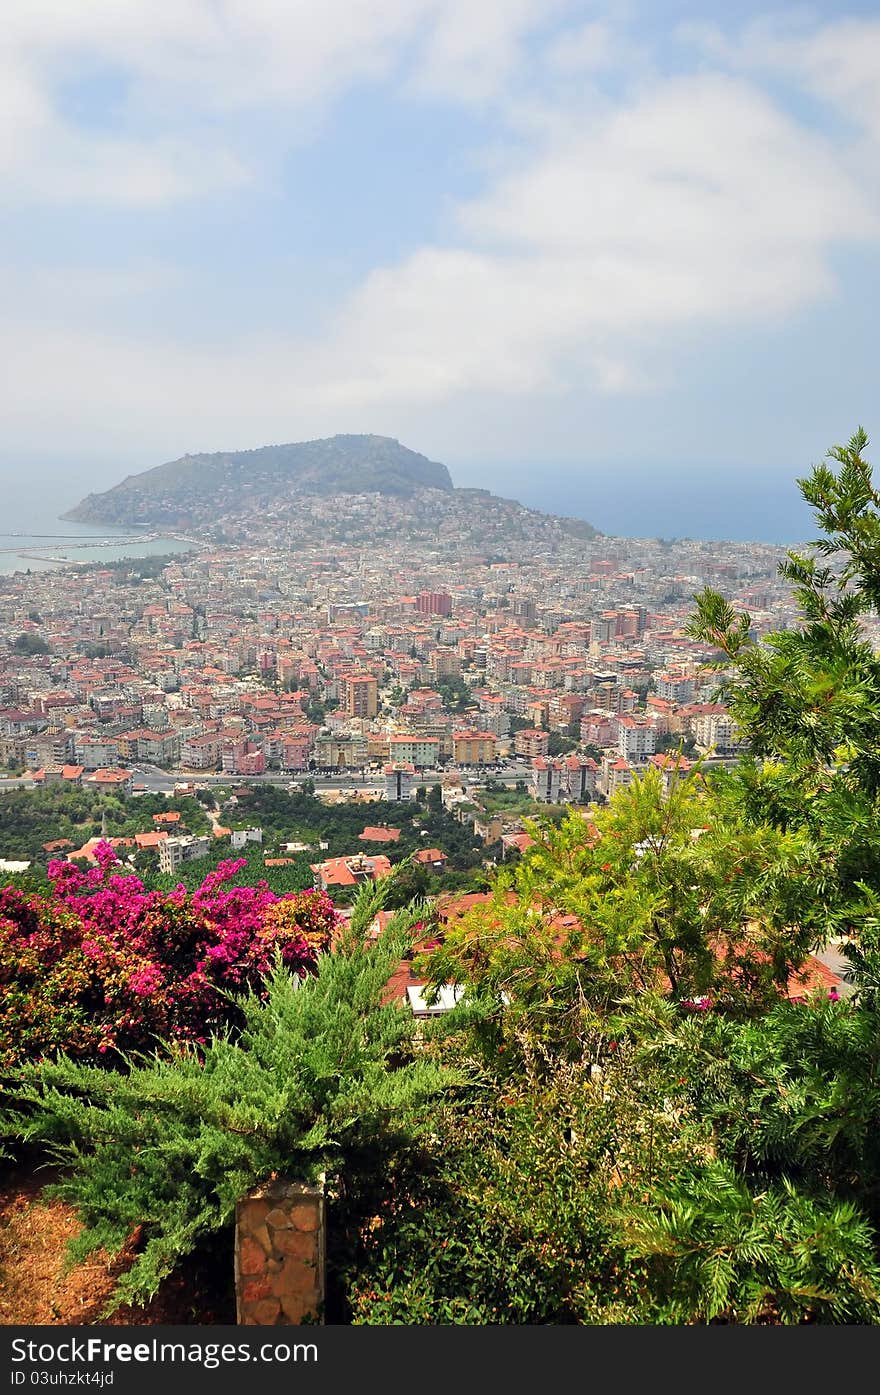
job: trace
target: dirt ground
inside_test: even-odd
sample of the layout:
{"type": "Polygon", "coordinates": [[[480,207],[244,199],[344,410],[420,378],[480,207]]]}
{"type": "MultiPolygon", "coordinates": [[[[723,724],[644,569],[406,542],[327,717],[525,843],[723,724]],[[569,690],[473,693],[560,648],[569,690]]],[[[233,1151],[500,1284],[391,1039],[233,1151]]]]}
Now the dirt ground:
{"type": "Polygon", "coordinates": [[[51,1171],[17,1168],[0,1175],[0,1325],[89,1325],[101,1322],[116,1325],[206,1325],[235,1323],[232,1239],[226,1236],[213,1250],[189,1257],[164,1283],[147,1308],[122,1308],[107,1318],[101,1317],[118,1277],[134,1257],[132,1248],[112,1261],[101,1251],[66,1275],[62,1274],[65,1244],[80,1228],[72,1209],[63,1202],[42,1198],[43,1187],[56,1178],[51,1171]]]}

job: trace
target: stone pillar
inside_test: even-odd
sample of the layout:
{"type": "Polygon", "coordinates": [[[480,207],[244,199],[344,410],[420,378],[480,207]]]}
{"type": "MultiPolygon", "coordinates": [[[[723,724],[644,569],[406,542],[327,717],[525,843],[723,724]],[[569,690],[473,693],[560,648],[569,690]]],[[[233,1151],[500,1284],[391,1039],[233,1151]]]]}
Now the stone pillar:
{"type": "Polygon", "coordinates": [[[305,1321],[322,1321],[325,1290],[325,1208],[323,1184],[312,1185],[278,1180],[267,1183],[240,1200],[236,1208],[235,1267],[237,1322],[241,1325],[298,1325],[305,1321]]]}

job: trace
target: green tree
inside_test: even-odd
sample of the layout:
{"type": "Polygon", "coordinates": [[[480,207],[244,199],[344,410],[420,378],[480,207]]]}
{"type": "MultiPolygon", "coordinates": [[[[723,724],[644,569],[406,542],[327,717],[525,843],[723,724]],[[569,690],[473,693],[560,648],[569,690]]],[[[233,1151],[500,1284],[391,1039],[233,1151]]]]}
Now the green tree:
{"type": "Polygon", "coordinates": [[[869,442],[860,428],[846,446],[836,446],[799,486],[822,531],[809,554],[790,551],[779,572],[791,584],[802,615],[799,624],[755,642],[750,617],[710,589],[699,594],[689,633],[717,649],[722,692],[755,757],[736,778],[747,807],[780,825],[808,828],[840,882],[838,924],[845,928],[858,917],[862,888],[880,889],[880,848],[874,835],[880,811],[880,662],[863,629],[864,619],[876,614],[880,598],[880,499],[864,452],[869,442]]]}
{"type": "Polygon", "coordinates": [[[23,633],[18,635],[13,644],[13,648],[16,653],[24,655],[30,655],[45,654],[49,652],[49,646],[46,640],[40,636],[29,633],[23,633]]]}
{"type": "Polygon", "coordinates": [[[553,731],[549,733],[548,748],[548,754],[552,757],[556,757],[562,755],[567,754],[576,749],[578,741],[557,731],[553,731]]]}
{"type": "Polygon", "coordinates": [[[492,905],[474,910],[447,929],[444,945],[424,965],[433,982],[470,982],[492,1000],[505,999],[545,1040],[577,1049],[581,1024],[618,1015],[622,1001],[646,992],[669,992],[677,1001],[711,995],[736,1013],[756,1012],[779,995],[825,921],[817,853],[807,832],[751,824],[735,801],[695,778],[678,780],[665,796],[660,776],[652,770],[615,795],[607,808],[594,811],[590,824],[577,812],[529,826],[537,842],[514,866],[497,874],[492,905]]]}
{"type": "Polygon", "coordinates": [[[102,1246],[115,1256],[124,1248],[136,1226],[143,1225],[143,1247],[115,1290],[114,1303],[146,1301],[177,1262],[203,1238],[230,1223],[237,1199],[259,1181],[278,1173],[308,1180],[329,1172],[330,1183],[365,1153],[379,1169],[382,1151],[415,1125],[417,1106],[454,1083],[454,1073],[428,1055],[413,1051],[414,1019],[397,1004],[382,1004],[386,983],[410,942],[412,927],[424,913],[420,906],[397,914],[376,946],[366,943],[364,933],[382,902],[382,892],[370,887],[358,898],[351,926],[335,952],[322,957],[317,975],[301,982],[280,969],[269,980],[267,997],[250,996],[242,1001],[245,1023],[239,1038],[215,1037],[202,1051],[172,1046],[168,1057],[132,1061],[125,1074],[91,1069],[64,1058],[25,1071],[5,1121],[6,1134],[41,1143],[70,1170],[53,1192],[74,1205],[85,1227],[70,1248],[71,1259],[80,1261],[102,1246]]]}

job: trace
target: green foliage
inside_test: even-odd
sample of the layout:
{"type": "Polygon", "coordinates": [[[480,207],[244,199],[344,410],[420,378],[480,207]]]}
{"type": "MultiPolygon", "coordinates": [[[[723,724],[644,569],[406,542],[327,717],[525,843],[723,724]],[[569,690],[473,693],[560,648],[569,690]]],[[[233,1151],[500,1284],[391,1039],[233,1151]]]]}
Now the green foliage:
{"type": "Polygon", "coordinates": [[[446,708],[455,713],[464,713],[470,707],[474,705],[474,698],[471,690],[466,680],[459,675],[451,675],[439,681],[436,686],[436,690],[440,695],[446,708]]]}
{"type": "MultiPolygon", "coordinates": [[[[442,1107],[420,1153],[398,1157],[380,1196],[345,1198],[331,1215],[341,1234],[331,1235],[349,1309],[340,1315],[363,1323],[618,1324],[870,1322],[880,1321],[880,1276],[871,1224],[856,1204],[805,1175],[798,1179],[735,1166],[724,1154],[724,1138],[705,1114],[705,1050],[692,1050],[706,1024],[689,1024],[684,1038],[672,1027],[679,1078],[670,1077],[670,1057],[658,1051],[658,1024],[646,1020],[635,1044],[584,1037],[576,1061],[545,1059],[526,1046],[521,1067],[508,1075],[486,1073],[480,1090],[442,1107]]],[[[658,1003],[660,1025],[673,1026],[658,1003]]],[[[810,1154],[821,1165],[821,1146],[810,1154]]]]}
{"type": "Polygon", "coordinates": [[[32,789],[0,790],[0,836],[5,856],[45,860],[43,844],[67,838],[77,847],[91,837],[101,833],[102,817],[106,815],[108,837],[132,837],[136,834],[155,830],[154,814],[176,811],[182,816],[176,830],[200,835],[210,831],[210,823],[199,802],[188,796],[106,794],[85,786],[78,787],[59,782],[32,789]]]}
{"type": "Polygon", "coordinates": [[[648,1321],[677,1324],[716,1321],[755,1324],[793,1324],[805,1322],[876,1323],[880,1318],[880,1276],[871,1228],[852,1203],[831,1204],[799,1192],[790,1182],[754,1195],[729,1165],[715,1164],[695,1172],[683,1171],[647,1214],[627,1217],[626,1237],[634,1257],[646,1263],[648,1289],[653,1290],[654,1304],[645,1316],[648,1321]]]}
{"type": "MultiPolygon", "coordinates": [[[[237,1195],[275,1171],[305,1177],[328,1172],[331,1320],[362,1323],[749,1324],[880,1323],[880,738],[880,666],[863,624],[880,606],[880,504],[859,432],[800,484],[823,532],[811,555],[789,554],[781,572],[794,588],[802,616],[795,627],[757,642],[749,618],[711,590],[699,595],[690,634],[716,650],[722,692],[753,753],[733,772],[697,770],[666,789],[653,771],[591,812],[530,808],[535,846],[494,877],[491,902],[437,928],[441,943],[417,962],[434,990],[451,981],[467,988],[461,1005],[429,1029],[382,1001],[387,980],[432,915],[424,903],[400,912],[374,950],[363,939],[378,910],[420,890],[409,859],[428,838],[452,857],[456,877],[476,876],[485,850],[422,789],[417,806],[372,805],[368,820],[401,827],[393,878],[357,890],[351,923],[317,975],[300,986],[276,974],[265,997],[245,1000],[243,1036],[214,1038],[201,1055],[173,1048],[171,1060],[130,1060],[126,1074],[91,1071],[64,1059],[30,1070],[13,1095],[7,1134],[47,1142],[72,1169],[63,1187],[87,1223],[78,1253],[119,1248],[141,1224],[144,1246],[120,1293],[143,1297],[200,1236],[229,1222],[237,1195]],[[854,969],[854,997],[805,990],[797,976],[809,951],[841,931],[854,969]]],[[[243,795],[236,813],[274,838],[321,837],[334,856],[354,850],[365,812],[263,787],[243,795]]],[[[486,808],[524,805],[522,794],[487,788],[486,808]]]]}
{"type": "Polygon", "coordinates": [[[570,812],[558,827],[549,822],[531,827],[537,843],[514,865],[496,875],[493,901],[447,927],[444,944],[424,965],[433,982],[470,982],[494,999],[504,994],[513,1012],[527,1019],[533,1029],[562,1046],[578,1039],[578,1024],[617,1015],[623,1003],[648,990],[670,991],[677,1000],[708,995],[734,1013],[754,1013],[776,999],[825,922],[820,866],[808,835],[748,822],[734,803],[696,779],[681,779],[665,797],[659,775],[652,770],[615,795],[607,808],[593,812],[589,823],[580,812],[570,812]]]}
{"type": "Polygon", "coordinates": [[[29,633],[22,633],[17,636],[12,647],[16,654],[27,655],[48,654],[49,646],[46,640],[40,636],[29,633]]]}
{"type": "MultiPolygon", "coordinates": [[[[436,846],[446,852],[452,872],[466,872],[478,867],[482,860],[482,848],[476,848],[472,830],[444,810],[438,794],[426,795],[427,802],[396,803],[388,802],[327,804],[300,786],[294,792],[264,783],[239,792],[236,806],[223,810],[223,822],[236,822],[243,827],[255,823],[264,829],[263,849],[268,853],[283,842],[300,841],[313,844],[315,850],[303,857],[303,865],[329,857],[345,856],[365,849],[359,838],[366,824],[395,826],[401,830],[400,841],[380,847],[393,863],[402,861],[424,846],[436,846]],[[318,842],[327,842],[327,850],[318,851],[318,842]]],[[[438,891],[446,885],[441,878],[432,883],[438,891]]],[[[266,876],[274,887],[271,873],[266,876]]]]}
{"type": "Polygon", "coordinates": [[[240,1001],[245,1023],[237,1038],[215,1037],[202,1053],[168,1044],[165,1055],[132,1060],[126,1073],[103,1072],[63,1058],[25,1071],[5,1120],[5,1134],[42,1143],[70,1172],[54,1191],[74,1205],[86,1228],[71,1247],[71,1260],[80,1261],[100,1246],[117,1255],[138,1227],[143,1227],[141,1251],[115,1291],[114,1303],[147,1300],[180,1257],[190,1252],[202,1237],[230,1223],[237,1199],[260,1181],[279,1173],[307,1180],[344,1169],[346,1159],[365,1150],[375,1157],[383,1141],[412,1129],[415,1108],[453,1082],[453,1073],[429,1057],[412,1051],[413,1019],[399,1005],[382,1005],[384,986],[405,950],[422,908],[398,914],[376,946],[365,944],[362,931],[382,899],[371,892],[358,903],[351,932],[335,954],[322,956],[317,975],[301,982],[278,967],[262,996],[251,995],[240,1001]]]}
{"type": "Polygon", "coordinates": [[[858,918],[862,883],[880,889],[880,857],[874,832],[880,812],[880,662],[863,629],[863,617],[875,612],[880,598],[880,496],[873,485],[871,468],[863,455],[868,439],[860,428],[847,445],[833,448],[827,457],[838,469],[822,464],[798,484],[805,499],[813,508],[823,532],[810,554],[789,553],[779,572],[792,583],[801,614],[800,624],[756,643],[751,634],[751,620],[712,590],[697,596],[697,612],[688,629],[693,636],[716,646],[724,675],[721,688],[758,761],[742,772],[743,800],[779,825],[806,827],[840,880],[839,921],[858,918]]]}

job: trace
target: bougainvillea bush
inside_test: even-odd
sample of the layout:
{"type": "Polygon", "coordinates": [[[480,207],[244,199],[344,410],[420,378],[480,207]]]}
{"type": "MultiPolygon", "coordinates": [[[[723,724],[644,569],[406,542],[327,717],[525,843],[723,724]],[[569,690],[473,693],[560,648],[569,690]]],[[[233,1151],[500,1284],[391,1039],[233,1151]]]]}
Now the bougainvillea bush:
{"type": "Polygon", "coordinates": [[[303,977],[315,969],[318,954],[328,945],[337,918],[329,897],[316,891],[277,896],[264,884],[237,887],[233,881],[245,863],[244,859],[222,862],[191,895],[182,884],[170,893],[147,891],[136,876],[123,874],[109,843],[95,848],[96,866],[87,870],[63,860],[49,863],[50,895],[27,894],[7,887],[0,890],[0,1068],[8,1069],[64,1051],[73,1058],[118,1066],[127,1053],[155,1049],[158,1040],[203,1044],[215,1033],[237,1025],[240,1011],[234,996],[248,989],[258,991],[278,956],[289,971],[303,977]]]}

